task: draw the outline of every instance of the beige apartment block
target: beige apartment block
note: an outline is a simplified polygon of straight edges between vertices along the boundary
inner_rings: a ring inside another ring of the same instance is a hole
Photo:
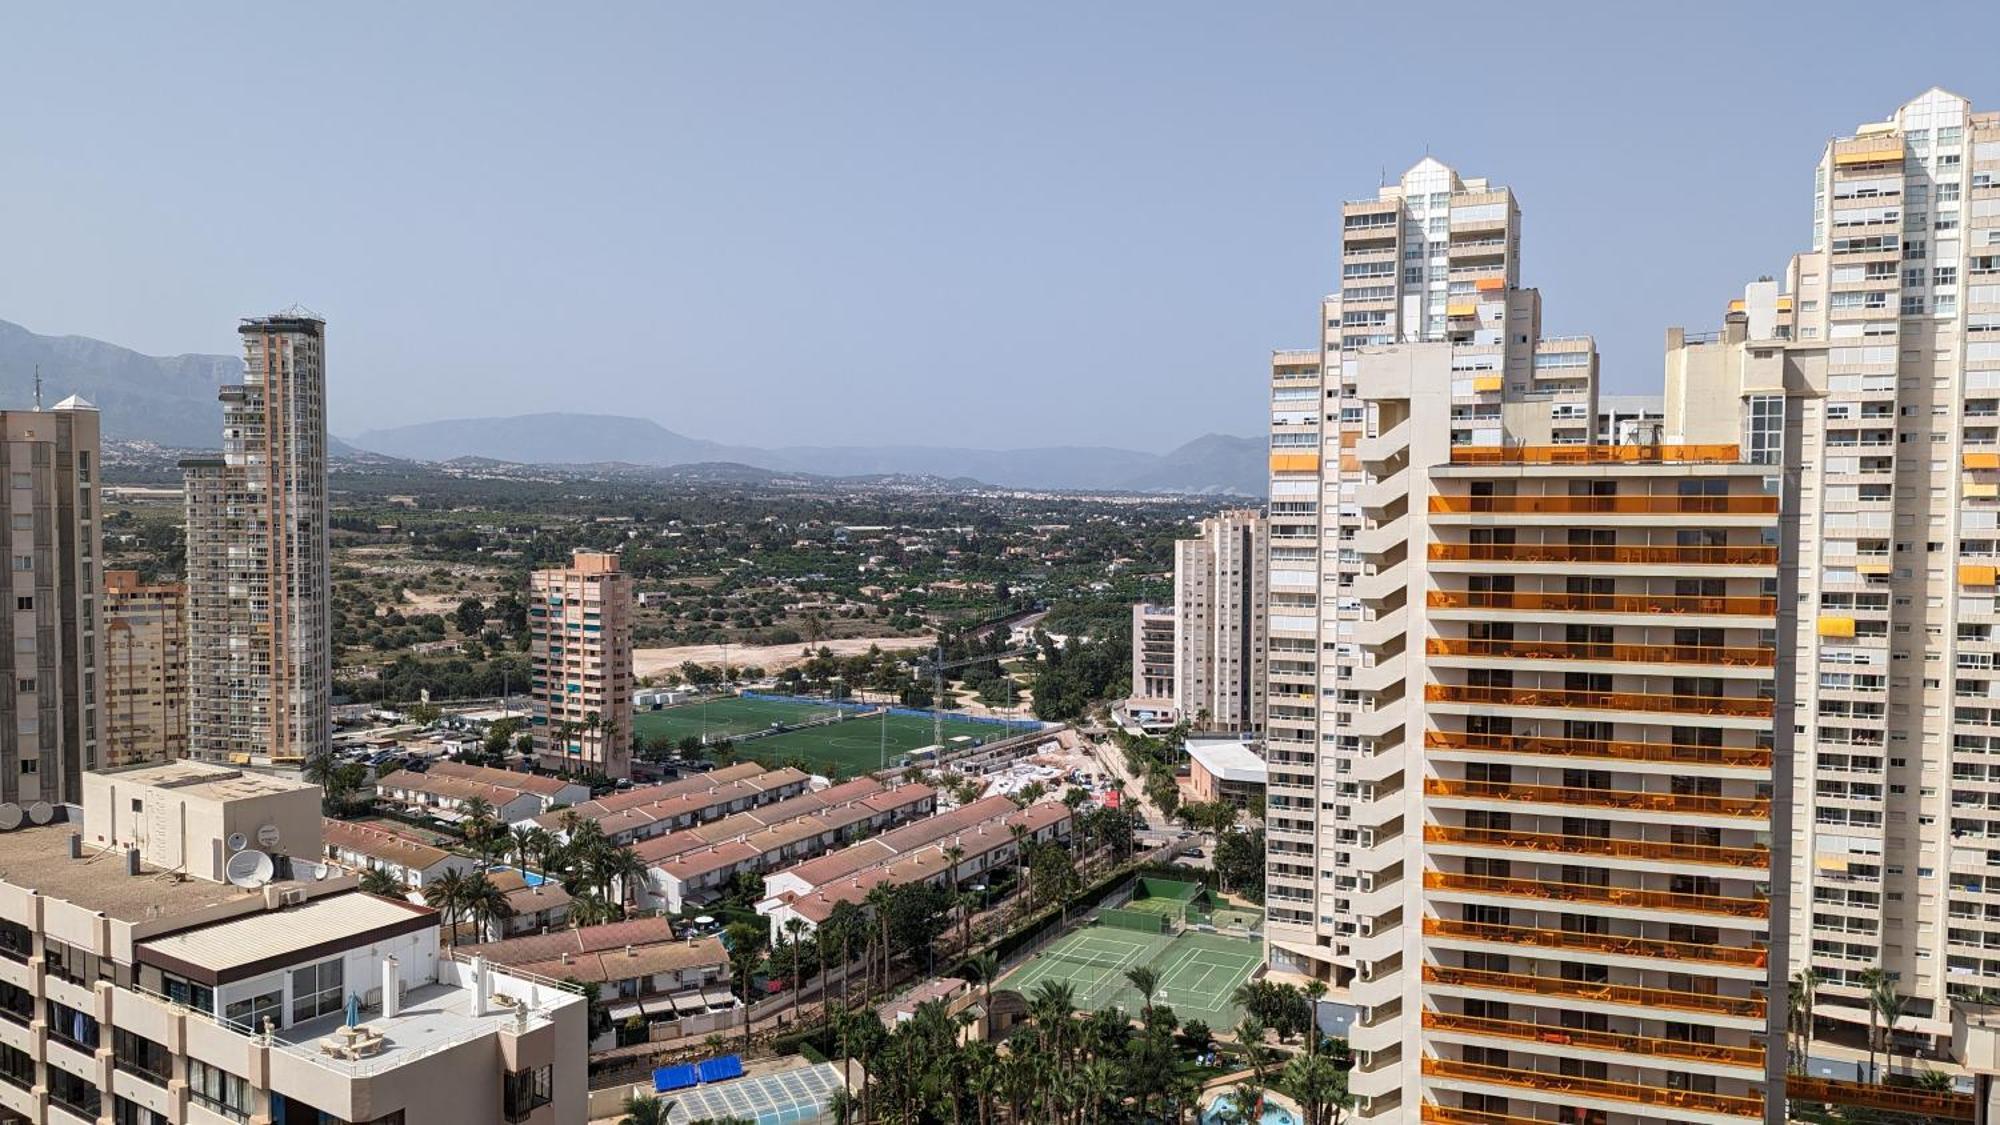
[[[1358,333],[1347,313],[1327,317],[1324,350],[1274,356],[1267,762],[1267,947],[1275,971],[1326,980],[1349,1013],[1359,1120],[1487,1125],[1580,1120],[1625,1123],[1783,1121],[1784,909],[1772,887],[1790,806],[1774,797],[1790,742],[1788,633],[1795,613],[1784,583],[1786,466],[1729,438],[1697,444],[1597,443],[1596,357],[1588,341],[1537,341],[1538,300],[1514,284],[1518,215],[1510,195],[1426,161],[1378,201],[1347,206],[1343,268],[1356,264],[1355,227],[1369,231],[1359,261],[1397,260],[1399,292],[1380,299],[1381,332]],[[1388,284],[1350,271],[1328,309],[1353,310],[1355,288]],[[1454,332],[1453,285],[1471,283],[1472,328]],[[1393,232],[1400,246],[1393,260],[1368,248]],[[1441,325],[1426,311],[1438,291],[1447,305]]]
[[[244,349],[244,382],[222,387],[223,455],[184,460],[188,581],[189,743],[192,756],[213,760],[247,760],[247,756],[294,762],[329,750],[332,664],[326,478],[324,321],[312,315],[287,313],[244,320],[238,329]]]
[[[103,752],[105,712],[100,677],[102,635],[97,575],[101,557],[98,487],[99,415],[93,406],[72,396],[49,411],[0,411],[0,565],[5,601],[0,603],[0,802],[23,804],[77,800],[83,772],[98,766]]]
[[[81,817],[0,833],[0,1119],[34,1123],[109,1122],[163,1125],[239,1122],[401,1124],[454,1121],[568,1125],[586,1120],[586,1004],[582,996],[552,981],[441,950],[435,911],[357,891],[354,876],[319,868],[318,788],[193,760],[84,775]]]
[[[1132,608],[1133,679],[1131,696],[1126,707],[1128,713],[1178,718],[1175,702],[1176,686],[1176,616],[1174,607],[1138,602]]]
[[[632,734],[632,584],[613,554],[577,552],[570,567],[534,571],[530,578],[529,624],[531,633],[532,729],[537,766],[570,773],[598,772],[615,779],[629,777]]]
[[[1267,519],[1256,509],[1227,510],[1202,521],[1197,536],[1177,542],[1175,551],[1174,664],[1174,699],[1179,715],[1195,729],[1251,733],[1262,731],[1264,719]],[[1274,496],[1273,505],[1285,503]]]
[[[1868,984],[1879,972],[1905,1003],[1895,1034],[1898,1052],[1949,1056],[1956,1000],[1987,1002],[2000,987],[2000,608],[2000,113],[1977,113],[1963,98],[1933,89],[1876,123],[1828,143],[1815,174],[1814,248],[1793,258],[1782,282],[1755,282],[1729,308],[1719,334],[1668,333],[1666,430],[1668,441],[1738,440],[1739,417],[1758,419],[1766,441],[1795,446],[1801,466],[1797,627],[1780,638],[1800,654],[1796,686],[1800,750],[1778,788],[1790,794],[1789,960],[1817,972],[1815,1056],[1852,1061],[1868,1033]]]
[[[137,571],[115,570],[104,573],[104,673],[106,724],[104,766],[109,767],[184,757],[188,751],[186,627],[185,617],[186,585],[177,582],[141,583]]]

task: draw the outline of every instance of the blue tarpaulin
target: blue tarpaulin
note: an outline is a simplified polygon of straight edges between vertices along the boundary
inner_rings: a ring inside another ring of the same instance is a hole
[[[742,1077],[745,1072],[741,1057],[737,1055],[728,1055],[704,1061],[697,1066],[701,1082],[714,1082]]]
[[[692,1065],[685,1064],[655,1069],[653,1076],[656,1092],[665,1092],[689,1088],[698,1084],[697,1068]]]

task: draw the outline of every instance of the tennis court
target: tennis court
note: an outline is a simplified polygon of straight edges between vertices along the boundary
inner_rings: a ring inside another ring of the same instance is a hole
[[[1170,1006],[1181,1020],[1199,1019],[1218,1029],[1232,1027],[1241,1019],[1241,1010],[1230,998],[1263,959],[1259,940],[1191,932],[1174,935],[1155,935],[1092,924],[1066,935],[999,981],[1001,987],[1016,990],[1031,998],[1038,985],[1049,980],[1065,982],[1074,989],[1079,1010],[1097,1010],[1115,1004],[1135,1014],[1142,1002],[1125,977],[1126,971],[1144,964],[1155,972],[1159,987],[1152,1001]]]
[[[858,714],[852,704],[839,708],[807,700],[731,697],[636,714],[635,733],[649,737],[664,735],[676,741],[687,736],[734,739],[737,755],[773,766],[803,760],[812,771],[850,776],[895,765],[902,756],[937,743],[939,734],[928,716],[906,711]],[[1005,725],[945,715],[940,736],[948,747],[954,737],[986,742],[1038,728],[1041,724],[1029,721]],[[790,726],[814,722],[820,725],[747,739],[743,737],[769,730],[774,723]]]

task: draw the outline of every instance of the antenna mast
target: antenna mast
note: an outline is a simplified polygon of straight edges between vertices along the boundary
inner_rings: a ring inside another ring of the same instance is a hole
[[[43,408],[42,379],[39,368],[39,363],[34,368],[33,390],[34,396],[34,408],[36,412],[41,412]]]

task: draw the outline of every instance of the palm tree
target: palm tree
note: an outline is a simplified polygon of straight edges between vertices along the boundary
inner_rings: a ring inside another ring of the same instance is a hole
[[[1870,1011],[1871,1036],[1873,1034],[1877,1016],[1881,1021],[1880,1034],[1885,1074],[1893,1071],[1893,1037],[1896,1024],[1906,1012],[1907,1002],[1896,990],[1894,981],[1885,976],[1870,986],[1867,1001]],[[1871,1042],[1871,1072],[1873,1060],[1873,1046]],[[1879,1082],[1883,1077],[1877,1076],[1872,1079]]]
[[[531,824],[521,824],[512,828],[508,835],[507,842],[512,851],[518,868],[525,873],[529,870],[537,845],[537,836],[542,830]]]
[[[1138,994],[1141,1002],[1141,1018],[1143,1023],[1149,1021],[1152,1009],[1154,996],[1158,986],[1158,977],[1156,972],[1148,966],[1140,965],[1126,971],[1125,979]]]
[[[1299,1102],[1306,1115],[1305,1125],[1322,1125],[1329,1109],[1333,1117],[1324,1125],[1337,1125],[1341,1113],[1352,1104],[1352,1096],[1347,1092],[1346,1072],[1336,1067],[1331,1059],[1314,1054],[1293,1056],[1278,1076],[1278,1089]]]
[[[475,872],[465,880],[460,906],[468,919],[473,922],[481,940],[495,940],[502,936],[496,924],[514,915],[514,910],[505,893],[482,872]]]
[[[881,980],[882,986],[886,991],[890,985],[893,950],[890,943],[889,925],[890,919],[890,906],[895,890],[885,883],[872,887],[865,895],[864,902],[871,914],[879,940],[877,944],[881,957],[882,975]]]
[[[360,890],[383,897],[400,899],[405,897],[406,888],[402,881],[385,869],[379,868],[370,868],[362,874],[359,885]]]
[[[1321,1037],[1319,1021],[1320,1003],[1328,991],[1328,984],[1323,980],[1313,978],[1304,986],[1303,992],[1309,1004],[1310,1016],[1308,1034],[1308,1054],[1317,1055]]]
[[[618,1125],[666,1125],[672,1105],[653,1095],[634,1094],[627,1097],[623,1106],[623,1115]]]
[[[618,846],[607,849],[598,863],[603,874],[619,888],[616,904],[636,910],[642,905],[642,889],[647,883],[650,866],[628,847]],[[609,898],[609,885],[605,890]]]
[[[726,945],[733,983],[743,1007],[743,1038],[745,1050],[749,1047],[751,1026],[750,1012],[755,984],[754,976],[765,960],[764,946],[765,936],[759,933],[757,927],[747,923],[734,923],[726,930]]]
[[[567,920],[572,927],[578,928],[603,924],[617,920],[618,908],[595,892],[586,890],[578,893],[572,897],[567,910]]]
[[[1869,1028],[1867,1038],[1870,1080],[1873,1081],[1876,1072],[1875,1055],[1877,1040],[1877,1022],[1880,1012],[1874,1001],[1877,992],[1887,980],[1886,972],[1879,967],[1871,967],[1860,973],[1860,982],[1867,994],[1866,998],[1869,1016]]]
[[[460,910],[465,901],[468,880],[457,868],[446,869],[442,875],[423,886],[422,894],[427,904],[440,912],[448,946],[455,945],[457,931],[456,924]]]
[[[807,927],[804,919],[794,916],[786,919],[781,929],[789,946],[789,963],[791,967],[792,1014],[794,1026],[798,1023],[800,995],[802,991],[802,969],[800,944]]]
[[[1270,1052],[1265,1043],[1266,1027],[1253,1015],[1245,1015],[1235,1029],[1235,1035],[1259,1086],[1263,1085]]]
[[[1818,969],[1809,966],[1793,976],[1788,989],[1788,999],[1792,1004],[1793,1028],[1799,1039],[1799,1047],[1792,1062],[1802,1071],[1810,1053],[1814,1032],[1814,1011],[1818,986],[1823,982],[1824,976]]]
[[[984,1031],[990,1035],[991,1023],[991,997],[992,987],[999,975],[1000,965],[998,956],[990,950],[979,954],[966,962],[967,979],[981,987],[984,1007],[987,1014]]]

